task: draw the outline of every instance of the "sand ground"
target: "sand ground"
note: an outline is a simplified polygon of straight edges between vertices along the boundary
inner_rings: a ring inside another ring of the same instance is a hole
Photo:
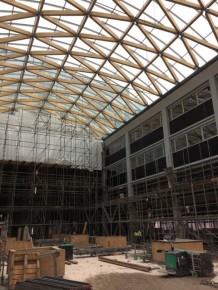
[[[211,282],[212,278],[192,277],[193,276],[179,277],[168,276],[168,275],[164,273],[164,266],[152,263],[144,263],[141,258],[135,259],[133,254],[129,253],[127,257],[125,254],[119,255],[107,256],[107,258],[120,260],[129,263],[135,263],[144,266],[151,266],[157,268],[148,273],[99,261],[98,257],[82,256],[74,256],[74,261],[78,262],[77,264],[65,265],[65,278],[73,280],[84,281],[91,283],[93,286],[93,290],[189,290],[212,290],[213,288],[210,284],[210,287],[207,282]],[[217,284],[213,282],[213,286],[218,286],[218,276],[213,279]],[[215,264],[215,272],[218,272],[218,264]],[[7,289],[7,287],[0,286],[0,290]]]

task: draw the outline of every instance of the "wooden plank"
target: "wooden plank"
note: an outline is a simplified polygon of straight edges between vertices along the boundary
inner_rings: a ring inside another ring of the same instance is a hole
[[[100,256],[99,255],[99,259],[100,261],[109,263],[121,266],[134,269],[145,272],[150,272],[152,269],[152,267],[148,266],[142,266],[138,264],[124,262],[120,261],[107,258]]]
[[[82,233],[84,235],[86,233],[87,229],[87,222],[85,222],[84,225]]]

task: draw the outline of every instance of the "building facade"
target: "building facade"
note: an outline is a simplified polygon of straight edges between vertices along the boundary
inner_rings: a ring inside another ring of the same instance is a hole
[[[144,239],[162,238],[166,233],[181,237],[201,237],[209,232],[218,230],[218,199],[217,195],[218,189],[218,136],[217,132],[218,124],[218,62],[216,58],[166,95],[159,101],[155,103],[116,132],[104,140],[104,183],[106,190],[106,200],[110,201],[105,207],[107,212],[106,221],[112,230],[120,232],[127,230],[130,239],[135,228],[143,229]]]

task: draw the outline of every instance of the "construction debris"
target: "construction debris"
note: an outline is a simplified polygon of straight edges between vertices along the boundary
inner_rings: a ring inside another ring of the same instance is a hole
[[[192,269],[192,273],[195,274],[195,272],[198,276],[205,277],[210,277],[214,276],[214,268],[212,260],[211,254],[207,252],[188,252],[188,258],[190,269]]]

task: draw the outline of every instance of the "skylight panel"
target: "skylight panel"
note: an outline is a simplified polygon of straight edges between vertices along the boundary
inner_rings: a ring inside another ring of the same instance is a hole
[[[116,48],[113,54],[113,58],[114,57],[125,60],[131,60],[129,61],[135,62],[127,51],[119,44]]]
[[[50,46],[47,44],[35,38],[32,45],[32,50],[34,53],[34,50],[39,50],[43,49],[44,50],[48,50]]]
[[[29,5],[33,8],[37,10],[39,6],[40,2],[39,0],[17,0],[17,2],[19,2],[28,6]]]
[[[159,57],[155,59],[149,67],[151,69],[157,72],[158,73],[162,74],[164,76],[169,76],[167,77],[172,78],[172,76],[163,60],[161,57]]]
[[[84,65],[82,63],[77,60],[73,57],[72,56],[68,56],[66,63],[65,61],[65,66],[72,66],[81,67]]]
[[[64,31],[63,29],[49,21],[42,17],[41,16],[37,27],[37,33],[49,32],[60,31]]]
[[[116,45],[115,42],[110,42],[98,40],[92,41],[90,38],[91,43],[93,43],[95,47],[104,53],[104,54],[109,55],[114,46]]]
[[[127,9],[135,16],[137,15],[140,10],[140,8],[144,5],[144,1],[143,0],[139,0],[135,1],[137,3],[133,3],[133,1],[129,0],[124,0],[123,2]]]
[[[170,10],[174,20],[178,26],[179,26],[181,30],[185,28],[186,27],[188,23],[190,23],[193,19],[195,17],[199,14],[200,11],[196,9],[194,9],[190,7],[180,5],[176,4],[170,9]]]
[[[195,36],[195,37],[202,38],[206,38],[206,36],[210,33],[211,29],[211,28],[208,22],[206,21],[205,17],[201,16],[192,24],[191,28],[189,28],[185,31],[188,33]]]
[[[115,3],[113,1],[97,0],[96,3],[95,7],[95,11],[106,13],[111,13],[115,12],[116,13],[120,13],[118,12],[122,13],[122,10],[117,7]]]
[[[196,45],[194,42],[190,41],[189,42],[192,48],[195,53],[197,59],[198,59],[200,67],[201,66],[203,65],[213,57],[214,57],[218,54],[215,51],[208,48],[199,44]]]
[[[30,16],[23,18],[22,16],[21,19],[14,20],[10,21],[8,21],[8,24],[13,25],[11,26],[16,27],[24,30],[30,32],[32,32],[34,26],[35,16]]]
[[[172,62],[174,61],[169,60],[169,63],[172,63],[172,65],[174,68],[178,77],[179,77],[179,80],[182,80],[190,75],[193,71],[193,70],[177,62]]]
[[[146,38],[145,36],[137,25],[133,25],[130,30],[128,34],[126,35],[124,39],[130,41],[134,43],[137,43],[142,44],[143,42],[143,45],[150,45],[150,43]]]
[[[109,20],[102,19],[103,22],[105,22],[112,32],[119,38],[121,38],[121,37],[129,26],[130,26],[130,22],[120,21],[113,19],[107,19]]]
[[[17,40],[9,42],[11,46],[13,46],[15,48],[19,48],[27,51],[27,49],[29,45],[29,39],[20,39],[22,40]]]
[[[166,17],[165,14],[161,8],[158,2],[152,0],[146,9],[145,15],[146,14],[148,18],[148,21],[151,21],[151,19],[156,23],[162,22],[160,23],[168,26],[172,26],[172,25]],[[143,19],[142,16],[141,19]]]
[[[154,40],[157,44],[160,49],[162,49],[170,42],[175,38],[175,34],[174,33],[170,33],[159,29],[150,29],[152,28],[148,29],[148,30],[150,34],[154,39]]]
[[[45,9],[52,10],[63,10],[63,8],[65,5],[65,1],[63,0],[57,0],[59,1],[56,3],[52,0],[45,0],[44,9],[47,10]],[[57,4],[58,3],[58,6]]]
[[[65,55],[58,55],[54,56],[50,55],[52,56],[47,55],[46,57],[45,55],[45,58],[54,62],[58,64],[59,65],[61,65],[63,60],[65,57]]]
[[[80,26],[81,23],[84,17],[84,16],[75,15],[73,16],[67,16],[69,15],[65,16],[66,15],[59,16],[55,16],[55,15],[51,17],[53,18],[60,22],[61,25],[62,23],[71,29],[77,31]],[[67,32],[67,29],[66,30]]]
[[[83,32],[89,34],[94,35],[92,34],[97,35],[103,35],[109,37],[111,37],[110,34],[108,34],[106,30],[105,30],[99,25],[94,21],[92,19],[88,18],[83,29]]]
[[[7,15],[13,11],[13,6],[5,3],[3,2],[2,1],[1,6],[0,16],[4,16]]]
[[[76,42],[72,51],[72,52],[77,51],[84,52],[82,53],[86,52],[89,52],[96,53],[95,50],[94,50],[83,41],[81,39],[77,38]]]
[[[38,1],[19,0],[15,3],[26,5],[23,10],[13,6],[13,1],[9,4],[1,3],[0,17],[2,25],[0,29],[0,48],[2,60],[0,68],[1,74],[6,80],[1,82],[4,91],[11,90],[16,90],[20,100],[28,102],[28,96],[31,105],[38,106],[37,96],[49,100],[54,104],[54,109],[46,107],[45,111],[65,118],[72,113],[67,112],[70,103],[78,102],[79,113],[76,117],[77,121],[92,127],[92,118],[101,114],[113,119],[117,126],[130,118],[158,98],[176,84],[177,80],[181,81],[196,69],[217,54],[217,35],[215,30],[218,25],[216,14],[218,3],[205,0],[199,1],[189,0],[188,4],[192,2],[194,7],[182,5],[183,2],[163,1],[123,0],[119,2],[99,0],[95,1],[83,0],[77,2],[61,0],[56,2],[52,0]],[[104,119],[99,117],[95,125],[96,132],[110,132],[109,127],[114,128],[104,124]],[[4,82],[7,84],[7,77],[15,78],[15,84],[12,79],[11,86],[4,86]],[[73,3],[78,3],[82,8],[78,7]],[[117,96],[121,92],[124,98]],[[37,8],[42,10],[37,14]],[[84,101],[88,97],[88,104]],[[132,19],[131,14],[137,18]],[[28,109],[28,105],[22,108]]]

